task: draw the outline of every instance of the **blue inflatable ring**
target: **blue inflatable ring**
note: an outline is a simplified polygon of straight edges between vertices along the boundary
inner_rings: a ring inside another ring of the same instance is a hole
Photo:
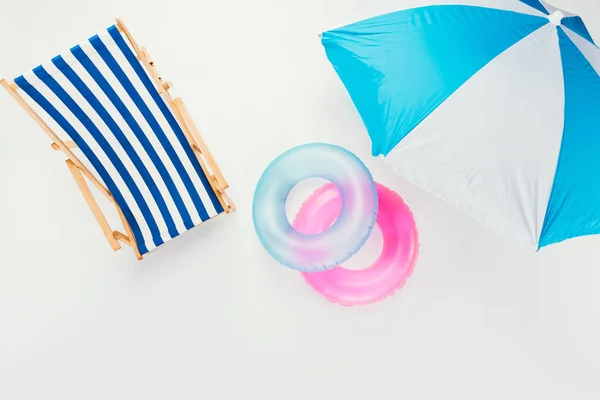
[[[375,184],[369,171],[355,155],[338,146],[327,144],[315,143],[292,148],[275,159],[266,169],[258,182],[253,201],[253,218],[256,231],[261,242],[265,248],[278,262],[292,269],[307,272],[331,269],[347,260],[359,250],[368,238],[375,223],[378,211],[378,198]],[[308,178],[319,177],[329,180],[336,186],[342,197],[342,209],[338,218],[328,230],[315,235],[302,234],[294,229],[287,219],[286,210],[287,197],[295,185]]]

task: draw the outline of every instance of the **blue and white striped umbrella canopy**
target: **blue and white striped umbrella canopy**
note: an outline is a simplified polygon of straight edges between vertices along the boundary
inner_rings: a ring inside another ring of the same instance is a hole
[[[459,4],[437,5],[399,11],[389,8],[388,13],[323,33],[322,40],[328,57],[352,98],[371,137],[373,155],[383,156],[390,167],[409,181],[439,196],[491,228],[536,249],[574,237],[600,233],[600,54],[581,18],[539,0],[466,0]]]

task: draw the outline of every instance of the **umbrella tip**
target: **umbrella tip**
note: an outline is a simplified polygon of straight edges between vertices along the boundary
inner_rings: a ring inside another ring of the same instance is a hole
[[[321,39],[322,37],[322,33],[318,33],[318,38]]]
[[[550,21],[552,23],[557,26],[561,26],[562,25],[562,21],[565,17],[565,14],[560,10],[556,10],[553,14],[549,15],[548,18]]]

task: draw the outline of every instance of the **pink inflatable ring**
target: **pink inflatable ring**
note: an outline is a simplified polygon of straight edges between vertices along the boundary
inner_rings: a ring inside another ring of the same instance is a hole
[[[340,266],[321,272],[303,272],[302,274],[308,284],[316,291],[332,302],[347,306],[363,305],[379,301],[392,295],[403,286],[412,273],[418,254],[418,241],[416,225],[412,213],[399,195],[383,185],[376,183],[379,199],[379,211],[376,222],[380,228],[383,236],[383,247],[381,255],[375,263],[366,269],[360,270],[348,270]],[[341,210],[342,199],[335,185],[327,184],[312,194],[302,206],[293,223],[294,228],[303,234],[316,234],[325,230],[334,223]]]

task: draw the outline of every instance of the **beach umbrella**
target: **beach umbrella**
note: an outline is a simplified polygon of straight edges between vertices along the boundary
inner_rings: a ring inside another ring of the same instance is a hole
[[[322,41],[328,58],[347,90],[371,138],[373,155],[383,157],[388,166],[407,180],[444,199],[484,224],[535,249],[575,237],[600,233],[600,53],[581,18],[539,0],[467,0],[460,3],[428,6],[406,10],[388,9],[386,13],[322,33]]]

